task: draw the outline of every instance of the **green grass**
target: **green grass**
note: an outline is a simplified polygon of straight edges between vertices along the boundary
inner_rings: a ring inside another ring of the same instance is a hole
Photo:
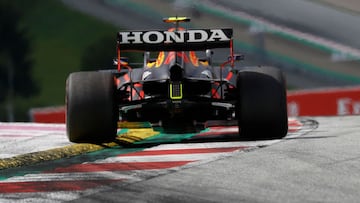
[[[93,17],[82,14],[67,7],[57,0],[42,0],[22,1],[16,0],[14,4],[23,12],[22,26],[26,28],[32,44],[32,52],[31,57],[33,60],[33,76],[40,87],[40,91],[39,95],[29,98],[16,98],[15,108],[17,120],[26,120],[28,108],[59,105],[64,105],[65,85],[66,79],[69,73],[80,70],[81,62],[84,51],[93,43],[107,36],[114,36],[114,48],[115,46],[115,37],[118,30],[116,27],[96,19]]]

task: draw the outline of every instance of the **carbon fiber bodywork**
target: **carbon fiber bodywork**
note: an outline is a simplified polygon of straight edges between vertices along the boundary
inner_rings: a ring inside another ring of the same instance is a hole
[[[118,92],[117,97],[119,105],[120,119],[130,121],[147,121],[154,122],[177,119],[203,122],[209,120],[230,120],[235,119],[236,87],[236,76],[237,70],[230,67],[222,68],[218,66],[211,66],[207,60],[197,58],[195,53],[191,52],[162,52],[154,62],[145,64],[144,68],[130,70],[117,77],[118,83]]]

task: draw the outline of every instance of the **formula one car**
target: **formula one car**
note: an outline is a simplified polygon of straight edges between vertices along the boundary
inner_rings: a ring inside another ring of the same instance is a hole
[[[281,71],[275,68],[267,67],[240,68],[235,66],[235,62],[242,59],[242,55],[235,55],[233,51],[232,29],[185,29],[179,26],[179,22],[187,22],[191,20],[186,17],[171,17],[163,20],[176,26],[168,30],[127,31],[117,33],[117,57],[114,61],[117,68],[111,71],[105,70],[90,72],[76,72],[69,75],[66,85],[66,118],[67,134],[70,141],[80,143],[84,142],[99,143],[114,140],[116,136],[118,122],[148,122],[167,127],[201,124],[205,128],[207,122],[221,119],[223,124],[232,123],[239,126],[239,138],[249,140],[283,138],[287,133],[288,127],[286,98],[285,79]],[[122,51],[143,51],[144,57],[141,68],[132,68],[127,58],[121,56]],[[228,48],[230,55],[222,64],[216,66],[213,60],[213,49]],[[155,51],[157,57],[151,58]]]

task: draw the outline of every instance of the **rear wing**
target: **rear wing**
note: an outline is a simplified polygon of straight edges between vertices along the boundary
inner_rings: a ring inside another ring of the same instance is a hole
[[[231,43],[233,31],[230,27],[226,29],[189,29],[185,30],[165,31],[160,31],[156,30],[150,31],[136,31],[118,32],[117,38],[118,48],[120,50],[127,50],[150,51],[193,51],[210,49],[217,48],[229,48]]]
[[[230,48],[231,64],[233,65],[234,61],[233,52],[233,40],[232,42],[233,29],[229,28],[215,29],[182,29],[177,28],[167,31],[152,30],[148,31],[132,31],[118,32],[117,37],[117,61],[118,71],[120,71],[122,66],[127,67],[127,65],[121,63],[121,50],[146,51],[195,51],[218,48]]]

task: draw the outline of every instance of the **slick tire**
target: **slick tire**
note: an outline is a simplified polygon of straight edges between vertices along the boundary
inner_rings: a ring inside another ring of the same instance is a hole
[[[237,79],[238,97],[236,106],[236,110],[238,121],[240,138],[244,140],[280,139],[287,135],[288,127],[287,108],[286,93],[286,86],[284,77],[281,71],[275,68],[269,67],[259,67],[255,68],[243,70],[238,73]]]
[[[71,142],[80,143],[101,143],[114,140],[116,136],[118,115],[118,111],[116,107],[114,78],[111,73],[103,72],[76,72],[69,75],[66,84],[66,122],[67,136]]]

